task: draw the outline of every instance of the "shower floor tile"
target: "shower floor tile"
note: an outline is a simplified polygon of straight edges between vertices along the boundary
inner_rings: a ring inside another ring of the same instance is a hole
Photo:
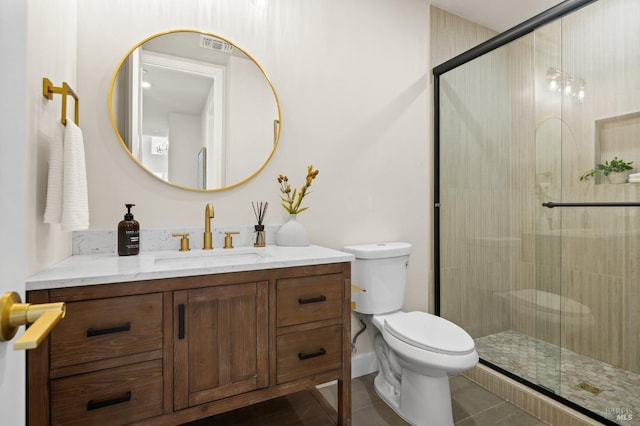
[[[606,363],[537,339],[519,332],[510,330],[475,339],[477,349],[480,357],[514,374],[551,389],[559,395],[604,417],[625,424],[638,424],[640,417],[640,374],[618,368]],[[591,389],[600,393],[594,394],[586,389]],[[584,382],[583,387],[577,386]],[[594,385],[597,389],[590,388]]]

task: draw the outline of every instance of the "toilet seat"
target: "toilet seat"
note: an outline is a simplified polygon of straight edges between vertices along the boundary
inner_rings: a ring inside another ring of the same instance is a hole
[[[423,312],[414,311],[390,316],[384,319],[384,327],[387,332],[403,342],[410,345],[421,349],[443,354],[454,355],[463,355],[471,353],[475,350],[475,344],[472,338],[459,326],[443,318]]]

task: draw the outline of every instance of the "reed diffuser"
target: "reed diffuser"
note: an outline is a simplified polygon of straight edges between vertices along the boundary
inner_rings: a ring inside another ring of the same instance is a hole
[[[265,247],[266,243],[264,227],[263,222],[268,206],[268,202],[260,202],[256,203],[252,202],[252,205],[256,219],[257,223],[254,227],[256,235],[254,247]]]

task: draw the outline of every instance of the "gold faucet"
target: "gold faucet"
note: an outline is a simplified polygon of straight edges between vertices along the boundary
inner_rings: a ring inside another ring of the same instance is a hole
[[[214,218],[214,210],[212,204],[208,203],[205,208],[205,221],[204,242],[203,249],[208,250],[213,248],[212,243],[212,235],[211,228],[210,219]]]

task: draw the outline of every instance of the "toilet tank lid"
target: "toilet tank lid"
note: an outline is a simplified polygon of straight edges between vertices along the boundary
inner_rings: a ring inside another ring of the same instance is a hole
[[[356,258],[363,259],[368,259],[385,258],[405,256],[410,254],[411,248],[410,244],[402,242],[389,242],[387,243],[378,243],[346,246],[342,249],[346,252],[354,254]]]

